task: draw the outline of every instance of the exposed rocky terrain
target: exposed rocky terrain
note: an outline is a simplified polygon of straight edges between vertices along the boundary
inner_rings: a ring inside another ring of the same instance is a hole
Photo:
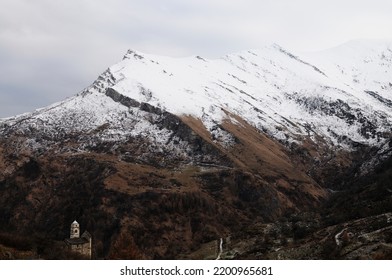
[[[176,59],[128,51],[123,60],[106,71],[90,86],[77,95],[57,104],[29,113],[0,121],[0,242],[4,258],[75,258],[61,252],[61,241],[67,237],[70,224],[75,219],[93,235],[93,258],[125,259],[198,258],[217,258],[220,239],[224,248],[220,258],[316,259],[321,258],[391,258],[391,198],[392,112],[391,45],[365,42],[353,42],[325,52],[309,54],[294,54],[276,45],[210,60],[199,57]]]

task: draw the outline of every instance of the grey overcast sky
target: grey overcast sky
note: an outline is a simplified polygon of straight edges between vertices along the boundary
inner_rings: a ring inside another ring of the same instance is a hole
[[[275,42],[293,51],[308,51],[328,48],[358,38],[391,40],[392,30],[392,0],[322,0],[155,0],[0,0],[0,117],[6,117],[43,107],[77,93],[87,86],[102,72],[111,65],[119,61],[128,49],[134,49],[143,52],[174,56],[200,55],[211,58],[245,49],[254,49],[271,42]]]

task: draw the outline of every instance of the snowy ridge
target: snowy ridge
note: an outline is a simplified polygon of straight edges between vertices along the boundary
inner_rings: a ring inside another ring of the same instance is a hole
[[[266,131],[278,139],[291,141],[309,134],[309,127],[315,133],[325,136],[337,145],[342,144],[338,137],[368,144],[376,144],[383,133],[389,131],[391,121],[390,104],[392,85],[389,80],[392,52],[388,45],[373,49],[359,45],[357,53],[351,52],[352,58],[346,57],[349,53],[344,53],[340,64],[331,64],[334,60],[324,59],[324,52],[319,54],[319,61],[316,54],[301,57],[293,54],[277,45],[272,45],[258,50],[248,51],[226,56],[216,60],[209,60],[198,57],[175,59],[143,54],[129,51],[122,61],[109,69],[118,81],[113,88],[122,94],[142,102],[146,102],[175,114],[190,114],[202,119],[207,127],[227,117],[222,109],[240,116],[259,129]],[[351,82],[344,76],[338,74],[344,62],[345,69],[361,69],[362,76],[354,75]],[[336,115],[335,110],[341,111],[341,115]],[[371,67],[364,65],[369,63],[371,57]]]
[[[390,136],[392,121],[392,48],[390,43],[373,44],[360,42],[351,42],[337,48],[317,53],[295,54],[277,45],[266,46],[257,50],[245,51],[212,60],[199,57],[173,58],[128,51],[122,61],[110,67],[89,87],[76,96],[30,114],[26,114],[4,120],[0,125],[2,133],[13,126],[22,132],[38,130],[56,135],[93,132],[99,127],[106,125],[100,132],[100,140],[111,141],[125,140],[128,136],[145,136],[155,143],[167,143],[171,133],[155,126],[152,118],[158,118],[157,114],[146,112],[135,106],[126,106],[105,94],[109,89],[139,104],[148,104],[162,112],[168,112],[177,116],[190,115],[201,120],[208,130],[216,132],[219,124],[226,119],[236,122],[231,116],[239,116],[258,129],[285,143],[300,142],[305,136],[315,140],[315,136],[320,136],[331,145],[348,149],[355,143],[382,146]],[[221,130],[217,138],[222,145],[232,140]]]

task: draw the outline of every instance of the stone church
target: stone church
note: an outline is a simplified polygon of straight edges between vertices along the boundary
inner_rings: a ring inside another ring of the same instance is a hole
[[[92,253],[92,239],[91,234],[87,231],[85,231],[80,237],[80,227],[79,223],[75,220],[71,225],[70,232],[70,238],[65,239],[65,242],[67,246],[72,252],[76,252],[88,258],[89,259],[91,259]]]

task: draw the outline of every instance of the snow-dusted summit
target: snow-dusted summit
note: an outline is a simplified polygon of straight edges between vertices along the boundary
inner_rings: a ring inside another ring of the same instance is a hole
[[[363,41],[354,41],[329,50],[312,53],[294,53],[276,44],[258,49],[227,55],[218,59],[208,59],[200,57],[175,58],[146,54],[129,50],[122,61],[110,67],[90,86],[74,97],[35,112],[4,120],[0,128],[3,132],[11,127],[23,131],[37,131],[58,135],[70,133],[89,133],[100,127],[100,138],[108,140],[126,139],[129,135],[149,137],[152,142],[168,143],[170,132],[155,126],[151,118],[164,112],[180,116],[192,116],[200,120],[209,131],[217,133],[222,144],[233,140],[223,131],[217,131],[221,122],[228,120],[236,124],[239,117],[258,129],[285,143],[300,142],[307,136],[314,141],[320,137],[327,143],[336,147],[351,148],[356,143],[381,146],[390,136],[392,121],[392,45],[388,43],[378,43]],[[144,105],[155,110],[141,110]]]

